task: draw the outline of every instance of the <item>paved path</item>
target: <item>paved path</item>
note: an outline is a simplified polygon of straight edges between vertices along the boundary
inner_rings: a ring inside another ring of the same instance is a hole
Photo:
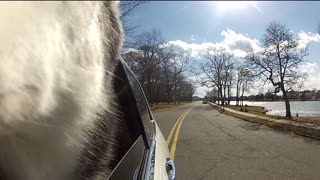
[[[183,119],[180,127],[178,122],[175,129],[180,129],[177,140],[175,151],[175,161],[177,169],[177,180],[209,179],[254,179],[320,179],[320,141],[284,132],[271,129],[267,127],[258,125],[225,115],[221,114],[207,105],[200,102],[188,104],[165,110],[154,112],[158,124],[163,133],[164,137],[168,137],[177,119]],[[171,148],[177,133],[173,133],[169,146]],[[188,114],[185,113],[190,110]]]

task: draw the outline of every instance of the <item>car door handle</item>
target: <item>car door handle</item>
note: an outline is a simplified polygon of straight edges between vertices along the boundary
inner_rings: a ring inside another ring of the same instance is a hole
[[[169,158],[167,158],[166,165],[166,170],[168,175],[168,179],[171,180],[175,180],[176,172],[176,170],[173,160],[172,160]]]

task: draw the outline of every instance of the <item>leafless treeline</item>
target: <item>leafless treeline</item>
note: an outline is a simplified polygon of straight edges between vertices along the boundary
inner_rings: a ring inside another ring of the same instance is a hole
[[[233,55],[224,49],[220,49],[213,51],[209,51],[204,55],[205,63],[201,67],[202,72],[205,76],[199,81],[203,86],[214,87],[212,91],[207,93],[207,97],[211,100],[216,101],[220,105],[230,105],[231,97],[231,92],[232,88],[235,88],[236,94],[236,102],[238,106],[241,99],[243,103],[243,98],[244,92],[248,90],[252,83],[254,78],[252,74],[250,69],[246,67],[246,65],[237,59],[239,61],[236,61]]]
[[[160,31],[154,29],[140,33],[135,39],[133,48],[122,55],[124,59],[137,76],[143,88],[148,100],[151,105],[158,102],[179,103],[182,101],[192,101],[192,96],[194,93],[195,89],[192,83],[186,79],[185,73],[190,69],[191,54],[181,49],[174,49],[167,44]]]
[[[265,33],[262,39],[262,46],[261,50],[255,50],[252,48],[247,52],[247,56],[242,61],[235,61],[232,54],[228,53],[225,49],[221,49],[213,51],[209,51],[204,57],[206,61],[201,68],[204,75],[204,77],[200,84],[210,87],[214,87],[213,91],[206,94],[212,97],[215,97],[219,104],[224,105],[229,105],[231,97],[230,93],[233,86],[236,90],[236,97],[237,105],[239,104],[239,100],[242,100],[242,106],[243,104],[243,95],[245,91],[249,90],[252,85],[254,80],[258,78],[273,85],[275,94],[281,92],[286,109],[286,117],[291,118],[290,104],[287,92],[298,89],[302,86],[303,80],[306,76],[299,68],[302,62],[304,62],[307,55],[307,49],[300,47],[297,40],[291,31],[283,25],[277,22],[272,22],[265,28]]]

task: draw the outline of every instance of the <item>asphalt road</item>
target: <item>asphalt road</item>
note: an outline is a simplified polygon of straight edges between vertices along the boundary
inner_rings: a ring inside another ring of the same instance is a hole
[[[320,179],[320,141],[285,132],[280,131],[241,120],[236,118],[221,114],[211,108],[207,105],[200,102],[193,103],[179,106],[178,107],[154,112],[154,116],[166,140],[169,135],[171,130],[177,120],[186,112],[190,110],[182,122],[176,145],[174,158],[177,170],[177,180],[218,179],[242,179],[246,180],[251,179],[255,180],[259,179],[309,179]],[[173,133],[169,146],[171,150],[174,139],[177,133]],[[179,124],[175,127],[179,128]]]

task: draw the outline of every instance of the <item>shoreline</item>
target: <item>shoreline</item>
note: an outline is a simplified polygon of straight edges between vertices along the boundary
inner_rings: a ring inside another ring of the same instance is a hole
[[[239,112],[244,112],[252,114],[257,115],[279,119],[287,119],[283,116],[277,115],[272,115],[266,113],[271,111],[265,107],[261,106],[257,106],[253,105],[243,106],[243,108],[246,108],[247,112],[245,111],[241,111],[241,106],[231,105],[225,107],[235,110]],[[305,123],[310,123],[320,125],[320,116],[304,117],[305,116],[296,117],[295,114],[292,114],[293,121],[295,121]]]
[[[285,102],[282,100],[245,100],[243,101],[252,102]],[[307,99],[293,99],[289,100],[290,102],[301,101],[320,101],[320,99],[313,100]]]
[[[259,112],[254,113],[249,111],[247,112],[240,112],[236,110],[232,109],[236,106],[222,107],[210,102],[208,104],[214,109],[220,112],[221,113],[241,119],[247,121],[263,125],[265,125],[271,128],[286,131],[290,131],[296,134],[309,137],[320,140],[320,117],[316,118],[310,118],[304,119],[306,118],[293,119],[283,118],[285,117],[277,118],[271,117],[267,115],[263,114],[258,114]],[[259,111],[263,110],[263,108],[259,107],[256,106],[255,109]],[[253,108],[251,107],[245,107],[248,108]],[[235,108],[239,108],[239,105],[238,107]]]

